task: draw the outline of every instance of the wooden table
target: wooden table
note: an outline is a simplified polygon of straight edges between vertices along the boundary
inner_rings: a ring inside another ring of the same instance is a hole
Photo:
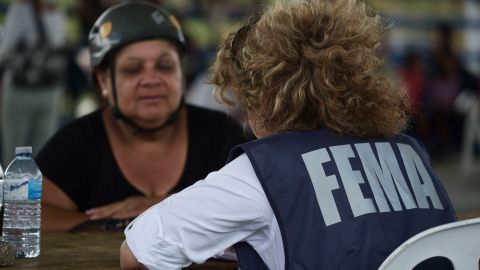
[[[106,270],[119,269],[119,250],[124,238],[123,233],[101,232],[78,232],[80,233],[42,234],[42,242],[41,253],[39,257],[31,259],[15,259],[14,264],[7,267],[0,267],[0,270],[21,269],[44,269],[55,270],[88,269],[102,269]],[[214,260],[210,260],[203,264],[191,266],[185,269],[194,270],[237,270],[237,262],[229,262]],[[459,219],[464,219],[480,217],[480,210],[458,214]]]
[[[0,270],[21,269],[47,269],[51,270],[90,269],[102,269],[106,270],[115,269],[119,269],[119,248],[124,239],[123,233],[112,233],[100,232],[98,233],[84,232],[82,233],[43,234],[42,239],[41,253],[39,257],[31,259],[15,259],[13,265],[6,267],[0,267]],[[205,270],[233,270],[238,268],[237,263],[214,260],[210,260],[203,264],[190,266],[186,269]]]

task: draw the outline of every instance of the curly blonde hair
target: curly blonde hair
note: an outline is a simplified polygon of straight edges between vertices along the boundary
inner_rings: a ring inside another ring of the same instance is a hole
[[[406,91],[386,77],[379,74],[381,61],[375,53],[386,28],[377,14],[362,1],[356,0],[292,0],[288,1],[277,1],[264,11],[258,20],[249,23],[236,32],[229,34],[220,48],[213,69],[212,81],[216,86],[216,97],[228,104],[233,104],[226,93],[231,90],[240,106],[264,129],[272,133],[287,131],[312,130],[326,127],[339,133],[367,137],[387,137],[397,134],[406,128],[410,111],[410,103]]]

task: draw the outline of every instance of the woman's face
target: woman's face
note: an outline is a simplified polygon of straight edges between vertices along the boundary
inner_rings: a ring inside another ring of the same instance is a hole
[[[123,114],[138,123],[145,127],[154,127],[163,124],[179,105],[182,94],[182,70],[178,52],[173,44],[164,40],[148,40],[130,44],[121,49],[117,54],[115,60],[116,84],[118,105]],[[99,71],[97,77],[102,89],[102,94],[109,100],[110,104],[114,104],[110,77],[108,73]]]

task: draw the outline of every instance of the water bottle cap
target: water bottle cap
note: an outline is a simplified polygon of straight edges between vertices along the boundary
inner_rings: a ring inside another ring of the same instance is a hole
[[[29,154],[33,153],[32,152],[32,147],[30,146],[23,146],[19,147],[16,147],[15,150],[15,155],[28,153]]]

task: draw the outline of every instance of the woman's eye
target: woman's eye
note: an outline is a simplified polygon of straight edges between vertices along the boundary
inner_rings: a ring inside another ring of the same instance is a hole
[[[140,69],[142,68],[134,66],[136,67],[125,67],[120,69],[121,73],[125,74],[126,75],[133,75],[137,74],[142,70]]]
[[[156,68],[161,71],[170,71],[174,69],[174,65],[169,63],[161,63],[156,65]]]

